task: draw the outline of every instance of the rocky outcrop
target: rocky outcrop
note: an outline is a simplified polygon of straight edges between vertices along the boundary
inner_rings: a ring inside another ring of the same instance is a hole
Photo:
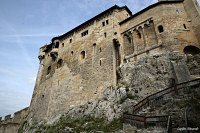
[[[65,114],[65,116],[70,116],[76,118],[78,118],[89,115],[92,116],[99,117],[103,117],[107,118],[108,121],[110,121],[114,119],[120,118],[123,112],[128,110],[127,109],[133,105],[138,101],[135,99],[127,96],[129,95],[127,88],[120,88],[108,87],[104,92],[102,98],[98,100],[90,101],[86,104],[77,108],[72,108],[74,109],[68,110]]]
[[[177,53],[168,53],[170,54],[166,54],[151,56],[145,57],[139,60],[134,63],[129,62],[131,63],[124,64],[118,69],[119,81],[120,86],[124,86],[128,87],[133,94],[137,94],[142,97],[144,97],[154,93],[163,89],[174,85],[175,84],[175,80],[176,78],[173,69],[172,61],[177,60],[175,61],[184,62],[181,60],[185,58],[183,54]]]
[[[52,124],[58,122],[62,118],[72,118],[74,119],[83,118],[87,116],[91,116],[97,118],[105,118],[106,121],[111,121],[120,118],[124,112],[131,112],[134,105],[147,96],[174,85],[176,81],[176,72],[173,67],[172,62],[184,64],[188,59],[184,54],[176,53],[167,53],[169,54],[156,55],[142,58],[135,62],[134,63],[130,62],[126,64],[121,65],[118,69],[118,81],[119,87],[107,87],[101,95],[99,99],[89,101],[84,105],[66,110],[64,114],[59,114],[55,117],[45,122],[40,122],[40,123]],[[32,127],[33,123],[30,119],[28,127]],[[24,129],[29,132],[28,128]]]
[[[193,55],[189,54],[188,53],[186,60],[187,65],[189,69],[190,73],[191,74],[193,78],[199,77],[200,73],[200,54]]]

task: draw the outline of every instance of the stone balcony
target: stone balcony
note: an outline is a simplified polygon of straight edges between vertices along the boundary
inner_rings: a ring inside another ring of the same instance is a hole
[[[58,54],[58,48],[53,48],[50,53],[50,55],[53,59],[57,58]]]

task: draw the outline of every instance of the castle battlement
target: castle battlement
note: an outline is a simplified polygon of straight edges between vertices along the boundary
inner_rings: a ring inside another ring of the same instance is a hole
[[[15,112],[13,117],[11,117],[11,114],[5,116],[3,121],[2,117],[0,117],[0,124],[7,124],[11,123],[16,124],[22,124],[25,120],[27,117],[29,113],[29,107],[27,107],[19,111]]]

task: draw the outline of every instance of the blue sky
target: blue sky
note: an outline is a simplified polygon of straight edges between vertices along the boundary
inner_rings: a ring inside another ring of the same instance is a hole
[[[1,0],[0,9],[0,79],[0,116],[4,116],[8,114],[12,114],[17,111],[29,106],[33,91],[35,79],[36,77],[39,65],[38,54],[40,47],[50,42],[52,37],[60,35],[66,32],[98,14],[116,4],[120,6],[127,5],[132,12],[135,13],[151,4],[155,3],[158,0]]]

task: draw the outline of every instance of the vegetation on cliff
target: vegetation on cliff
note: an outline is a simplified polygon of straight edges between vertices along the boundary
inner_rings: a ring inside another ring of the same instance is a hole
[[[102,131],[106,133],[109,133],[121,130],[122,128],[122,120],[120,119],[114,120],[110,122],[108,122],[103,118],[97,118],[89,116],[84,116],[86,117],[74,119],[72,118],[65,118],[61,117],[59,121],[56,123],[52,125],[44,124],[39,125],[41,126],[34,125],[30,128],[34,129],[38,129],[34,132],[39,133],[52,133],[59,132],[57,133],[66,132],[78,132],[76,133],[83,132],[87,132]]]

